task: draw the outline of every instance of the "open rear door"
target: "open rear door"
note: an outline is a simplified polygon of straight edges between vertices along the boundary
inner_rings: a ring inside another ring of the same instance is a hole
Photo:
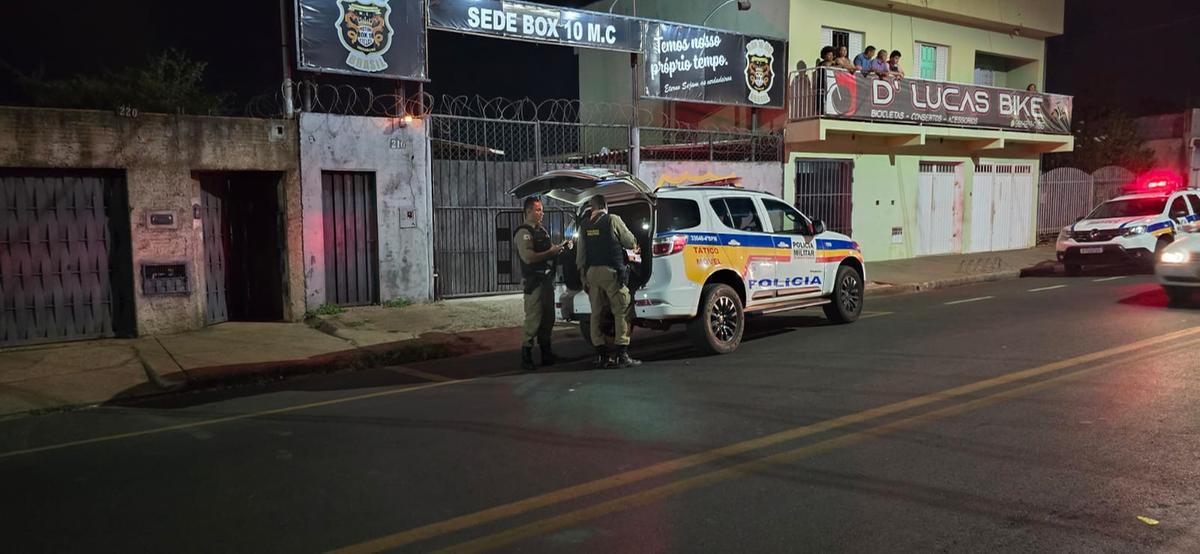
[[[611,205],[641,199],[653,205],[654,196],[651,188],[628,172],[606,169],[573,169],[549,171],[528,180],[511,190],[510,194],[519,198],[535,195],[541,195],[579,207],[597,194],[602,194]]]

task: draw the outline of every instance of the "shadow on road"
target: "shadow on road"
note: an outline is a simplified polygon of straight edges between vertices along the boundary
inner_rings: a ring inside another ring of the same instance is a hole
[[[1112,265],[1108,266],[1085,266],[1082,271],[1077,277],[1081,278],[1088,277],[1092,278],[1103,277],[1129,276],[1153,274],[1153,270],[1132,265]],[[1021,278],[1048,277],[1068,277],[1061,263],[1054,261],[1048,260],[1038,264],[1022,269],[1020,274]]]

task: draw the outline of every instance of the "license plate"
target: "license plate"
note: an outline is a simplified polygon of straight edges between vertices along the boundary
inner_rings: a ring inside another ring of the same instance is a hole
[[[1101,247],[1094,247],[1092,248],[1081,248],[1080,251],[1081,254],[1101,254],[1105,250]]]

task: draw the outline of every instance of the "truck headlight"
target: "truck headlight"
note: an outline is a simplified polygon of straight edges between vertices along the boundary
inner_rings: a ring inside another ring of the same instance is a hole
[[[1058,241],[1067,241],[1070,237],[1070,231],[1068,227],[1064,227],[1060,232],[1058,236]]]
[[[1176,250],[1174,251],[1166,251],[1161,256],[1161,262],[1169,264],[1180,264],[1188,262],[1190,258],[1189,252],[1185,251]]]
[[[1146,232],[1146,225],[1137,225],[1132,227],[1127,228],[1124,233],[1124,236],[1135,236],[1143,234]]]

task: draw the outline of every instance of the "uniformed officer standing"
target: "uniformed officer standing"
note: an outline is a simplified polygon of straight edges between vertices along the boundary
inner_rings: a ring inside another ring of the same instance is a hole
[[[514,239],[518,252],[523,281],[524,303],[524,320],[521,359],[523,370],[534,370],[532,349],[535,337],[541,351],[541,364],[545,366],[552,365],[557,359],[551,348],[551,334],[555,320],[553,292],[554,288],[555,257],[564,250],[566,243],[552,246],[550,235],[542,225],[543,205],[537,197],[527,197],[524,202],[524,224],[518,227],[514,235]]]
[[[628,313],[632,298],[628,287],[628,272],[625,249],[637,249],[636,239],[619,216],[608,214],[606,198],[597,194],[588,201],[592,212],[581,224],[581,237],[577,250],[577,265],[581,270],[584,287],[589,296],[591,307],[590,334],[597,353],[596,367],[628,367],[640,365],[640,361],[631,358],[628,353],[630,338],[630,324]],[[610,311],[614,322],[614,344],[616,348],[615,356],[609,356],[602,328],[603,315]]]

